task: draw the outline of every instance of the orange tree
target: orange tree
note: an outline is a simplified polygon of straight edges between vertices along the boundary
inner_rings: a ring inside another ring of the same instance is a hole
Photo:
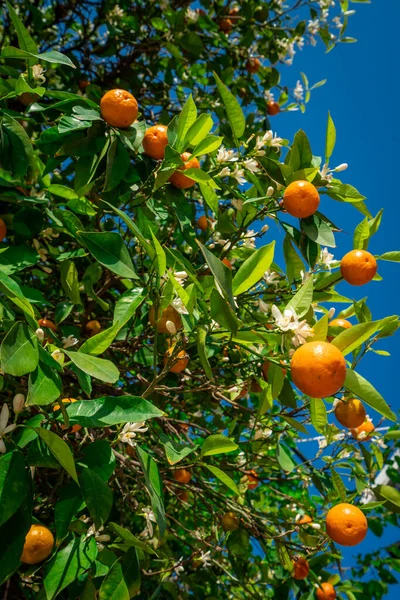
[[[311,12],[294,24],[291,10],[277,1],[236,6],[204,2],[196,9],[179,2],[106,3],[42,2],[7,4],[2,17],[0,136],[1,251],[0,266],[2,408],[0,414],[0,585],[5,598],[73,599],[184,598],[382,598],[400,565],[397,547],[367,554],[367,529],[380,536],[386,523],[397,524],[400,493],[392,486],[373,482],[385,464],[391,481],[396,482],[395,443],[399,436],[394,413],[379,392],[357,370],[366,353],[385,354],[384,339],[398,331],[397,315],[374,321],[365,301],[353,301],[337,291],[342,279],[354,285],[374,285],[380,260],[399,262],[400,252],[372,255],[368,244],[381,223],[381,212],[372,217],[361,193],[337,177],[345,167],[329,168],[337,133],[329,115],[323,159],[314,155],[303,130],[289,143],[271,132],[265,113],[276,114],[288,99],[288,90],[278,87],[280,107],[264,90],[279,84],[278,61],[291,61],[295,47],[320,35],[328,46],[338,41],[329,30],[331,1],[292,3],[291,8]],[[354,250],[338,261],[329,252],[340,229],[325,213],[325,197],[351,205],[363,215],[354,233]],[[299,440],[317,435],[320,447],[316,457],[304,452]],[[341,547],[360,545],[360,554],[352,566],[342,559]],[[272,223],[284,232],[282,261],[270,233]],[[309,93],[306,77],[293,93],[301,109]],[[343,39],[349,8],[343,1],[339,34]],[[384,436],[376,429],[384,419],[391,426]],[[331,303],[344,307],[333,322]]]

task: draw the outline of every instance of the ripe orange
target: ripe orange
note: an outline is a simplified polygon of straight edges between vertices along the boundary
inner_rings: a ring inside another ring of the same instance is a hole
[[[292,575],[294,579],[301,580],[305,579],[308,575],[310,570],[308,561],[305,558],[301,557],[296,557],[293,561],[294,568],[293,575]]]
[[[371,437],[369,434],[373,432],[375,428],[372,422],[366,419],[362,424],[354,429],[351,430],[352,436],[359,441],[369,441]]]
[[[224,32],[224,33],[228,34],[231,32],[233,25],[232,20],[228,18],[222,18],[224,19],[220,19],[218,23],[220,31]]]
[[[185,369],[189,361],[189,357],[186,351],[182,350],[175,356],[174,361],[175,361],[169,369],[170,372],[175,373],[179,373]],[[166,352],[164,356],[164,364],[167,364],[169,358],[173,352],[175,348],[171,347]]]
[[[6,236],[7,234],[7,228],[6,224],[3,219],[0,218],[0,242],[2,242]]]
[[[167,126],[163,125],[156,125],[147,129],[142,142],[143,148],[146,155],[156,160],[163,160],[165,152],[165,148],[168,143],[168,130]]]
[[[297,525],[303,525],[314,522],[313,521],[313,519],[308,515],[304,515],[304,516],[300,518],[297,522]]]
[[[232,263],[228,260],[230,259],[225,258],[222,260],[223,264],[225,264],[231,271],[232,269]]]
[[[212,223],[216,220],[209,217],[208,218],[204,215],[201,215],[197,221],[197,226],[200,230],[205,232],[206,231],[211,228]]]
[[[191,473],[188,470],[184,469],[178,469],[174,471],[173,476],[174,480],[180,483],[184,483],[185,484],[189,483],[192,477]]]
[[[318,191],[314,185],[307,181],[303,180],[299,180],[289,184],[284,193],[283,198],[283,205],[287,212],[291,215],[298,218],[305,218],[314,214],[318,209],[320,201],[320,197]]]
[[[348,320],[339,318],[332,320],[329,324],[329,326],[334,327],[339,327],[343,329],[348,329],[352,327],[353,325]],[[328,341],[332,341],[335,338],[330,336],[326,339],[328,339]]]
[[[85,326],[86,331],[88,332],[89,336],[93,336],[97,334],[101,331],[102,328],[100,323],[96,320],[90,320]]]
[[[259,69],[261,65],[261,61],[257,58],[253,58],[252,56],[246,63],[246,69],[249,74],[256,74]]]
[[[31,527],[26,536],[22,554],[20,558],[21,562],[32,565],[36,564],[46,559],[52,552],[54,544],[54,538],[50,530],[45,526],[34,524]]]
[[[350,428],[356,428],[360,426],[364,423],[366,416],[365,408],[362,402],[354,397],[348,400],[342,400],[337,403],[335,407],[335,416],[339,423],[345,427]]]
[[[342,353],[334,346],[327,342],[319,341],[315,341],[304,344],[295,351],[291,360],[291,372],[293,381],[300,391],[309,396],[316,398],[321,398],[333,395],[342,387],[346,377],[346,363]]]
[[[179,169],[175,171],[169,179],[172,185],[180,189],[187,189],[191,187],[195,184],[195,181],[184,175],[182,171],[193,168],[195,169],[200,168],[200,163],[196,157],[190,158],[191,154],[189,152],[185,152],[181,154],[181,158],[185,163]]]
[[[54,332],[56,332],[57,328],[55,324],[50,320],[45,318],[38,320],[38,323],[41,328],[47,328]]]
[[[230,511],[226,513],[222,517],[221,521],[222,527],[224,531],[229,532],[234,531],[239,528],[239,522],[238,518],[235,514],[234,512]]]
[[[326,530],[329,537],[335,542],[344,546],[354,546],[362,542],[366,535],[368,528],[367,519],[361,510],[356,506],[346,503],[340,503],[329,510],[326,517]]]
[[[260,482],[256,472],[253,468],[246,476],[247,476],[247,488],[250,490],[256,489]]]
[[[271,116],[273,116],[277,115],[280,111],[280,105],[276,102],[271,100],[267,104],[267,114]]]
[[[167,327],[167,322],[171,322],[176,330],[182,328],[182,321],[180,315],[173,306],[169,306],[163,310],[161,314],[158,314],[158,319],[156,323],[155,309],[154,305],[150,308],[149,315],[149,322],[153,327],[157,326],[158,332],[163,333],[171,333]]]
[[[138,113],[138,103],[132,94],[125,90],[121,89],[113,89],[104,94],[100,102],[101,115],[108,124],[114,127],[123,128],[127,128],[136,120]]]
[[[73,403],[77,402],[77,399],[73,398],[65,398],[60,401],[64,404],[69,403]],[[78,424],[71,426],[71,433],[74,433],[78,431],[82,428],[82,426]],[[53,407],[53,411],[55,411],[60,410],[60,406],[61,405],[57,404]],[[62,430],[63,429],[67,429],[65,425],[61,425]]]
[[[343,279],[350,284],[356,286],[364,285],[372,280],[377,271],[377,262],[372,254],[364,250],[352,250],[342,258],[340,268]]]
[[[327,582],[322,582],[316,592],[316,596],[318,600],[335,600],[336,598],[336,593],[331,583]]]

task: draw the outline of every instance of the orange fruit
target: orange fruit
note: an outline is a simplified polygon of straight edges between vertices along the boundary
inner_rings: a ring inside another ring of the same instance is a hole
[[[182,350],[175,356],[174,361],[169,369],[170,372],[175,373],[179,373],[185,369],[189,361],[189,357],[186,351]],[[167,364],[169,358],[173,352],[175,348],[171,347],[166,352],[164,356],[164,364]]]
[[[258,58],[250,58],[246,63],[246,69],[249,74],[253,74],[257,72],[262,64]]]
[[[185,484],[189,483],[192,477],[191,473],[188,470],[184,469],[178,469],[174,471],[173,476],[174,480],[180,483],[184,483]]]
[[[56,326],[51,320],[44,318],[38,320],[38,325],[39,323],[40,328],[45,328],[49,329],[54,332],[56,332],[57,327]]]
[[[189,500],[189,494],[187,490],[182,490],[177,493],[177,495],[178,499],[183,502],[188,502]]]
[[[322,582],[316,592],[316,596],[318,600],[335,600],[336,598],[336,593],[332,584],[328,582]]]
[[[289,184],[286,189],[283,196],[283,205],[286,211],[291,215],[298,218],[305,218],[314,214],[318,209],[320,201],[320,197],[318,191],[314,185],[307,181],[303,180],[298,180]]]
[[[168,143],[168,130],[167,126],[163,125],[156,125],[147,129],[142,142],[143,148],[146,155],[156,160],[163,160],[165,152],[165,148]]]
[[[191,154],[188,152],[184,152],[181,156],[181,158],[185,163],[175,171],[169,179],[172,185],[180,189],[187,189],[191,187],[195,184],[195,181],[184,175],[182,172],[188,169],[195,168],[195,169],[200,168],[200,163],[196,157],[190,158]]]
[[[89,336],[93,336],[97,334],[101,331],[102,328],[100,323],[96,320],[90,320],[85,326],[86,331],[88,332]]]
[[[100,108],[103,119],[111,126],[121,128],[127,128],[136,120],[138,113],[138,103],[132,94],[125,90],[121,89],[113,89],[104,94],[100,102]]]
[[[26,536],[22,554],[20,558],[21,562],[32,565],[39,563],[46,559],[52,552],[54,544],[54,537],[50,530],[45,526],[34,524],[31,527]]]
[[[313,521],[313,519],[308,515],[304,515],[304,516],[300,518],[297,522],[297,525],[302,525],[310,523],[314,522]]]
[[[220,31],[224,32],[224,33],[228,34],[231,32],[233,25],[232,20],[228,18],[222,18],[224,19],[220,19],[218,23]]]
[[[231,271],[233,267],[232,268],[232,263],[226,258],[225,257],[222,261],[224,265],[226,265]]]
[[[363,541],[367,533],[368,527],[367,520],[363,512],[356,506],[346,503],[340,503],[329,510],[326,517],[326,530],[328,535],[334,542],[344,546],[354,546]]]
[[[280,107],[278,103],[272,100],[267,103],[267,114],[271,116],[273,116],[277,115],[280,111]]]
[[[351,430],[352,436],[359,441],[366,441],[370,440],[371,435],[367,435],[373,432],[375,428],[372,422],[366,419],[362,424],[354,429]]]
[[[221,521],[222,527],[223,528],[225,532],[229,532],[234,531],[239,528],[239,522],[238,518],[235,514],[234,512],[230,511],[226,513],[222,517]]]
[[[0,218],[0,242],[2,242],[6,236],[7,234],[7,228],[6,224],[3,219]]]
[[[352,250],[342,258],[340,268],[343,279],[350,284],[356,286],[364,285],[372,280],[377,271],[377,264],[376,260],[372,254],[364,250]]]
[[[79,80],[78,86],[81,91],[85,90],[90,83],[89,81],[85,80],[81,80],[80,82]]]
[[[329,326],[334,327],[339,327],[343,329],[348,329],[352,327],[353,325],[348,320],[339,318],[332,320],[329,324]],[[331,341],[335,338],[328,336],[328,341]]]
[[[335,407],[335,416],[338,422],[343,426],[349,428],[356,428],[362,425],[366,418],[366,411],[364,405],[359,399],[353,398],[347,400],[342,400],[337,403]]]
[[[40,100],[40,96],[38,94],[29,92],[24,92],[18,96],[19,101],[25,106],[27,107],[34,102],[36,102]]]
[[[176,330],[182,329],[182,321],[180,315],[173,306],[169,306],[163,310],[161,314],[158,314],[158,320],[156,321],[155,309],[154,305],[150,308],[149,315],[149,321],[152,326],[157,328],[158,332],[163,333],[170,333],[167,327],[167,323],[168,321],[172,322]]]
[[[201,215],[197,221],[197,226],[200,230],[205,232],[206,231],[211,228],[212,223],[216,220],[209,217],[208,218],[204,215]]]
[[[73,398],[65,398],[60,401],[64,404],[69,403],[73,403],[77,402],[77,399]],[[71,426],[71,433],[74,433],[78,431],[82,428],[82,426],[78,424]],[[53,411],[55,411],[60,410],[60,406],[61,405],[57,404],[53,407]],[[63,429],[67,429],[65,425],[61,425],[62,430]]]
[[[246,476],[247,476],[247,486],[249,490],[252,490],[256,488],[260,482],[256,472],[255,470],[251,470]]]
[[[305,558],[301,557],[297,557],[293,560],[294,570],[292,575],[294,579],[301,580],[305,579],[308,575],[310,570],[308,561]]]
[[[300,391],[309,396],[316,398],[321,398],[333,395],[338,392],[343,385],[346,377],[346,363],[343,354],[334,346],[327,342],[319,341],[306,343],[298,348],[294,353],[291,360],[291,372],[293,381]]]

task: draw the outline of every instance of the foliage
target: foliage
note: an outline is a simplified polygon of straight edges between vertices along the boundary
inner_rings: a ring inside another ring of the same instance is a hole
[[[4,403],[0,418],[0,527],[1,539],[0,584],[11,598],[116,598],[313,598],[318,579],[332,576],[341,598],[382,598],[400,565],[398,547],[360,557],[351,574],[324,530],[324,517],[331,506],[345,500],[365,509],[372,534],[381,535],[386,522],[396,526],[400,507],[394,449],[399,436],[391,406],[356,369],[367,352],[385,356],[384,340],[400,327],[397,315],[374,321],[366,301],[353,301],[340,292],[340,263],[329,253],[341,231],[324,213],[326,196],[359,211],[363,218],[354,233],[354,248],[367,249],[383,215],[371,216],[360,192],[337,177],[344,167],[328,168],[337,135],[331,115],[328,119],[324,158],[313,155],[306,133],[300,130],[291,143],[273,134],[264,112],[273,87],[283,109],[303,108],[310,96],[307,77],[293,98],[280,82],[279,63],[291,61],[295,47],[319,35],[329,51],[336,43],[354,41],[345,37],[350,2],[341,2],[341,25],[332,39],[330,1],[294,3],[287,11],[280,1],[242,3],[238,12],[220,2],[203,1],[195,11],[186,2],[136,3],[18,2],[3,9],[0,74],[0,201],[7,234],[0,247],[1,381]],[[290,358],[299,343],[329,339],[346,357],[348,369],[344,389],[332,398],[307,398],[291,385]],[[373,412],[375,425],[388,418],[392,429],[384,436],[375,431],[370,441],[359,441],[333,423],[333,403],[344,395],[357,395]],[[100,114],[99,99],[112,87],[129,88],[137,98],[141,115],[127,130],[109,127]],[[286,185],[301,178],[313,182],[321,195],[321,212],[296,222],[283,211],[281,200]],[[32,521],[49,526],[57,542],[47,562],[30,567],[19,563],[25,537]],[[160,121],[169,125],[164,161],[155,162],[143,153],[142,141],[146,128]],[[201,168],[185,172],[196,184],[183,192],[168,182],[186,150],[201,159]],[[168,321],[168,333],[159,332],[148,312],[159,315],[172,304],[183,323]],[[292,579],[292,559],[300,554],[308,558],[312,570],[305,582]],[[353,328],[343,331],[328,327],[332,303],[341,306],[340,317],[354,319]],[[304,454],[299,439],[319,434],[320,447],[315,459]],[[269,224],[284,232],[282,265],[277,256]],[[178,375],[170,371],[182,349],[189,355],[189,367]],[[224,533],[221,518],[228,510],[237,515],[239,528]],[[245,69],[248,58],[261,57],[261,68],[253,78]],[[386,463],[391,484],[376,487],[374,479]],[[377,260],[399,262],[399,251],[376,256]],[[296,514],[312,516],[311,526],[297,525]],[[207,231],[196,226],[203,213],[210,219]],[[223,18],[232,19],[231,32],[219,30]],[[371,582],[368,568],[371,560],[378,576]]]

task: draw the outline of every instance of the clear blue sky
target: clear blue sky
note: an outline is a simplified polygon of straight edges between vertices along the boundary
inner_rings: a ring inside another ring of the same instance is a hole
[[[332,167],[346,161],[349,165],[348,170],[340,174],[343,182],[352,184],[366,196],[369,210],[374,215],[384,206],[383,222],[379,231],[371,240],[369,251],[376,254],[400,248],[398,237],[399,195],[392,182],[397,180],[399,131],[395,109],[398,98],[394,91],[395,84],[393,62],[398,53],[397,29],[400,18],[400,2],[393,0],[386,2],[374,0],[372,4],[351,4],[350,8],[357,9],[345,34],[359,39],[356,44],[343,44],[326,55],[321,42],[316,49],[307,47],[297,53],[292,67],[283,70],[284,83],[294,88],[299,71],[305,72],[311,84],[327,77],[325,86],[314,91],[306,113],[283,113],[271,118],[271,127],[282,137],[291,140],[298,129],[303,128],[309,137],[314,154],[323,155],[327,111],[331,111],[337,129],[337,143],[331,162]],[[399,264],[379,262],[379,273],[383,278],[383,282],[373,282],[361,288],[354,288],[344,283],[340,284],[338,290],[349,297],[358,299],[367,296],[374,320],[398,312],[398,305],[395,301],[399,278]],[[382,394],[396,412],[400,409],[397,381],[399,335],[382,341],[380,348],[391,352],[391,357],[372,356],[364,358],[359,370]],[[336,237],[338,248],[333,251],[338,259],[352,248],[352,233],[356,224],[362,220],[362,215],[349,205],[328,200],[324,198],[320,209],[345,231]],[[391,527],[380,540],[370,533],[359,550],[364,553],[399,540],[400,535]],[[398,598],[400,585],[392,586],[387,599]],[[346,558],[358,553],[357,549],[343,552]],[[376,421],[376,413],[368,411]]]

